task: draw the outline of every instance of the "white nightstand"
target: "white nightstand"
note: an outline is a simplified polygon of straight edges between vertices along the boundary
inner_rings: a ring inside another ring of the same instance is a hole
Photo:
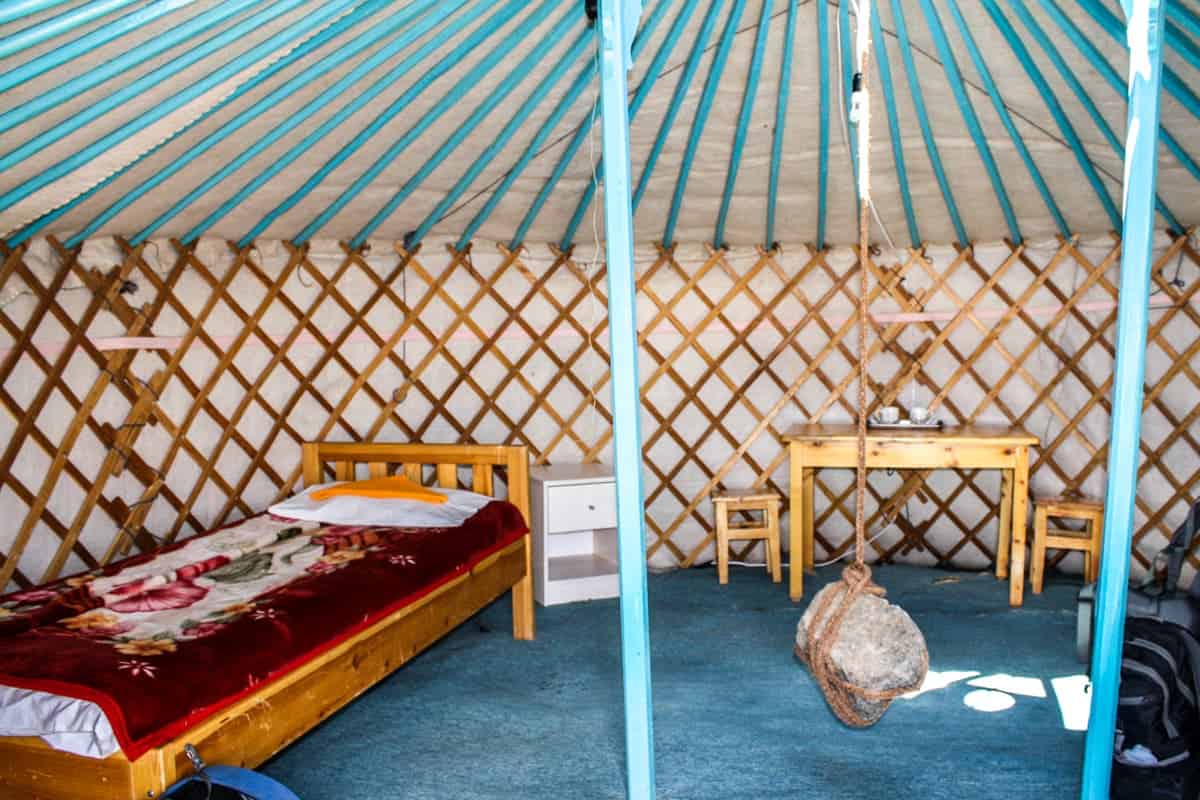
[[[531,471],[531,491],[533,562],[536,601],[545,606],[576,601],[616,597],[619,593],[617,556],[615,480],[610,466],[595,464],[534,467]]]

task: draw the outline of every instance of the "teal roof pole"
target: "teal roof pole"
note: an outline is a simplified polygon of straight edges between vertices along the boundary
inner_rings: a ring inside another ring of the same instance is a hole
[[[978,46],[968,24],[962,14],[957,0],[947,0],[954,21],[992,103],[993,107],[1005,128],[1048,210],[1054,218],[1060,233],[1065,239],[1073,234],[1016,126]]]
[[[795,33],[795,20],[799,0],[788,0],[788,8],[784,34],[784,41],[778,88],[769,180],[767,196],[768,200],[764,246],[771,248],[778,244],[775,236],[778,193],[784,138],[790,95]]]
[[[215,146],[311,82],[381,39],[393,34],[438,0],[419,0],[391,17],[377,22],[366,31],[312,63],[300,72],[201,139],[107,208],[72,238],[71,242],[81,242],[130,205]],[[328,89],[316,100],[288,115],[285,120],[268,134],[254,140],[251,146],[181,197],[131,239],[135,246],[150,237],[154,231],[202,196],[226,176],[245,163],[249,151],[259,152],[307,117],[315,107],[322,108],[336,94],[335,87],[345,88],[419,35],[424,26],[419,25],[395,41],[383,47]],[[386,0],[373,0],[357,9],[361,15],[343,17],[336,26],[341,32],[391,4]],[[268,77],[265,73],[247,82],[247,89],[260,84]]]
[[[491,141],[422,223],[405,240],[406,248],[411,249],[412,245],[420,243],[434,225],[450,212],[452,207],[478,176],[495,158],[515,133],[526,121],[555,85],[561,80],[568,68],[574,64],[594,36],[590,27],[583,31],[569,51],[558,62],[547,76],[540,81],[538,85],[504,127]],[[590,74],[586,66],[580,77]],[[464,236],[463,241],[469,243],[470,237]]]
[[[9,244],[17,244],[28,240],[38,232],[81,205],[103,189],[122,177],[147,158],[156,153],[214,114],[225,108],[251,90],[317,49],[360,21],[347,15],[297,46],[257,75],[253,81],[247,81],[238,86],[232,93],[192,121],[171,137],[162,141],[114,173],[66,203],[39,217],[8,238]],[[65,243],[70,248],[74,248],[86,237],[76,234]],[[390,0],[377,0],[376,5],[382,6]],[[128,201],[133,202],[138,198],[133,198]]]
[[[629,106],[628,114],[631,121],[636,118],[641,107],[660,76],[664,65],[676,46],[681,35],[699,0],[686,0],[684,4],[646,71]],[[514,241],[523,240],[526,232],[568,164],[575,154],[588,134],[592,124],[589,120],[579,128],[551,177],[519,227]],[[560,248],[566,251],[573,243],[578,229],[597,189],[597,181],[589,181],[560,241]],[[665,10],[668,0],[662,0],[634,43],[633,53],[635,61],[649,39],[649,33],[658,22]],[[603,160],[602,155],[597,166],[597,177],[602,170]]]
[[[965,245],[970,243],[945,173],[928,116],[925,103],[912,53],[913,49],[908,33],[902,5],[903,0],[892,0],[893,17],[900,50],[927,153],[954,228],[960,244]]]
[[[613,422],[613,448],[616,482],[622,665],[625,720],[626,796],[629,800],[653,800],[655,793],[650,650],[647,589],[645,516],[643,500],[640,418],[641,413],[636,306],[626,70],[626,47],[622,39],[626,15],[632,11],[630,0],[612,0],[600,3],[601,130],[604,159],[604,194]]]
[[[218,68],[165,101],[85,146],[74,154],[46,169],[0,196],[0,209],[5,209],[81,166],[228,79],[277,52],[289,42],[303,36],[346,11],[357,0],[333,0],[295,23],[224,63]],[[7,169],[114,107],[114,98],[127,96],[136,87],[138,92],[145,88],[146,80],[154,76],[151,86],[159,81],[156,70],[81,113],[73,116],[0,157],[0,170]],[[302,4],[304,0],[284,0],[261,15],[256,15],[214,37],[210,42],[220,41],[228,44],[245,35],[271,18]],[[200,48],[189,59],[199,59]]]
[[[598,74],[598,66],[595,60],[590,59],[564,94],[555,108],[515,163],[506,173],[502,181],[495,189],[464,230],[455,247],[461,251],[473,240],[478,230],[486,221],[515,182],[545,145],[551,134]],[[515,249],[521,242],[514,242],[509,249]]]
[[[1118,302],[1115,364],[1102,553],[1097,590],[1091,669],[1092,695],[1083,766],[1082,800],[1106,800],[1109,796],[1124,625],[1138,475],[1155,210],[1154,201],[1157,165],[1165,0],[1142,0],[1132,4],[1127,32],[1130,56],[1123,214],[1124,220]]]
[[[999,171],[976,113],[965,89],[965,84],[936,9],[930,0],[921,0],[921,6],[941,60],[943,68],[962,117],[978,151],[1009,229],[1009,234],[1013,242],[1020,243],[1023,239],[1016,217]]]
[[[1094,190],[1114,229],[1119,230],[1121,226],[1121,217],[1093,164],[1086,154],[1082,143],[1045,78],[1024,44],[1017,35],[1012,25],[1003,14],[994,0],[982,0],[984,6],[1039,93],[1075,156],[1077,163]]]
[[[1168,22],[1165,27],[1166,32],[1165,37],[1166,42],[1194,68],[1200,69],[1200,48],[1175,24]]]
[[[1189,33],[1193,36],[1200,38],[1200,14],[1190,9],[1181,2],[1167,4],[1167,16],[1179,24]]]
[[[418,122],[401,135],[352,183],[320,214],[304,227],[295,241],[299,243],[306,242],[355,197],[361,192],[402,152],[418,138],[438,119],[452,107],[462,102],[464,98],[511,50],[510,42],[528,36],[561,4],[561,0],[547,0],[529,14],[508,34],[509,38],[499,43],[457,83],[446,92],[431,109],[423,113]],[[373,124],[364,130],[333,160],[343,158],[342,153],[356,149],[364,139],[360,137],[373,135],[378,129]],[[318,177],[327,174],[324,167],[301,189],[306,192]],[[394,103],[382,116],[396,113]],[[408,102],[408,92],[403,102]]]
[[[56,47],[7,71],[0,75],[0,92],[6,91],[105,44],[158,18],[191,4],[196,0],[157,0],[128,14],[115,21],[105,24],[69,42]]]
[[[439,78],[459,63],[508,21],[528,0],[510,0],[476,28],[467,38],[434,64],[411,86],[377,115],[300,186],[255,224],[239,241],[244,244],[256,239],[280,216],[292,208],[330,174]],[[241,189],[217,211],[223,215],[288,166],[321,139],[328,135],[352,115],[426,58],[435,53],[452,37],[495,4],[489,0],[479,0],[471,8],[377,80],[369,87],[359,92],[337,112],[309,133]]]
[[[895,102],[892,74],[888,57],[885,37],[879,20],[880,16],[875,1],[871,0],[873,11],[871,15],[872,37],[875,47],[877,68],[880,75],[881,88],[884,97],[896,172],[911,243],[914,248],[919,248],[922,242],[908,183],[907,170],[903,149],[902,133]]]
[[[670,247],[674,242],[674,233],[696,151],[710,112],[714,98],[726,65],[729,53],[746,0],[734,1],[709,71],[696,113],[694,117],[677,179],[674,193],[663,235],[663,245]],[[639,189],[646,184],[639,183]]]
[[[0,3],[0,24],[4,24],[62,4],[67,0],[8,0]]]
[[[1021,0],[1011,0],[1013,8],[1055,66],[1063,80],[1070,88],[1118,157],[1123,161],[1125,156],[1123,144],[1101,113],[1088,92],[1070,67],[1064,60],[1053,42],[1030,13]],[[1161,200],[1157,200],[1157,207],[1173,230],[1180,231],[1184,230],[1173,214]]]
[[[120,55],[68,80],[29,100],[0,113],[0,133],[10,130],[114,77],[130,73],[147,60],[214,27],[254,5],[256,0],[229,0],[203,13],[196,15],[155,39],[134,45]],[[71,126],[57,126],[36,140],[38,149],[66,135],[165,81],[181,70],[237,41],[288,8],[269,7],[226,31],[226,36],[215,35],[189,48],[180,55],[164,63],[76,113],[66,121],[81,117],[81,121]]]
[[[394,213],[399,207],[445,160],[512,91],[534,71],[540,61],[559,43],[580,16],[569,8],[548,34],[539,38],[536,45],[522,60],[476,108],[467,119],[458,124],[447,139],[435,152],[401,187],[350,241],[350,246],[357,249],[363,245],[374,231]],[[575,46],[582,45],[589,38],[586,31],[578,38]],[[539,84],[547,89],[552,81],[547,77]],[[495,138],[489,148],[497,144]],[[573,56],[562,60],[573,61]],[[396,149],[395,156],[402,150]]]
[[[725,225],[733,194],[742,157],[747,132],[752,114],[761,74],[761,67],[770,20],[771,0],[762,0],[762,3],[752,58],[748,72],[741,110],[731,153],[727,175],[712,244],[717,247],[723,246]]]
[[[825,247],[825,233],[827,209],[828,167],[830,143],[830,74],[828,12],[826,0],[817,0],[817,32],[819,59],[819,125],[820,133],[818,163],[818,200],[816,234],[816,246],[819,251]]]
[[[1077,48],[1109,84],[1112,89],[1124,99],[1127,89],[1125,79],[1121,77],[1095,46],[1065,14],[1054,0],[1039,0],[1042,8],[1059,26]],[[1196,180],[1200,181],[1200,167],[1183,148],[1165,127],[1160,130],[1160,136],[1168,149],[1182,166],[1189,171]],[[1168,13],[1180,7],[1177,2],[1168,8]]]
[[[645,163],[633,194],[632,202],[634,210],[638,207],[668,136],[674,125],[676,117],[697,70],[702,56],[705,51],[723,1],[724,0],[712,0],[683,71],[677,83],[672,99],[664,116],[654,143]]]
[[[11,33],[0,39],[0,58],[5,58],[35,46],[40,43],[69,32],[80,26],[132,4],[137,0],[95,0],[68,10],[59,15]]]
[[[301,141],[305,145],[322,137],[350,113],[347,109],[362,107],[389,82],[386,75],[365,90],[354,92],[356,83],[400,53],[407,47],[460,9],[467,0],[449,0],[445,2],[420,0],[401,9],[400,13],[373,26],[366,33],[318,61],[227,123],[200,145],[200,153],[252,120],[263,110],[272,106],[384,36],[392,34],[432,6],[434,11],[366,58],[302,107],[287,115],[285,119],[211,174],[156,218],[131,240],[136,244],[145,240],[156,230],[313,115],[328,109],[335,99],[350,90],[354,98]],[[298,151],[298,144],[227,199],[190,229],[181,239],[185,244],[195,240],[280,170],[280,163],[288,163],[287,157]],[[397,70],[412,62],[415,56],[401,61],[393,70]],[[243,237],[238,246],[246,246],[251,238]],[[189,157],[200,154],[194,150]]]

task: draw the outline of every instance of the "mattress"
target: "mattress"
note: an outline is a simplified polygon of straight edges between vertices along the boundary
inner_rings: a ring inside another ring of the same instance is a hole
[[[261,515],[173,546],[30,590],[0,597],[0,735],[38,735],[54,748],[100,758],[121,750],[130,761],[420,598],[521,538],[528,531],[520,512],[507,502],[493,501],[456,528],[332,525]]]

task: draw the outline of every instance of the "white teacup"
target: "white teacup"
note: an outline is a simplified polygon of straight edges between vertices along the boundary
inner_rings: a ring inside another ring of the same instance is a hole
[[[924,424],[930,421],[931,413],[928,408],[917,406],[909,410],[909,419],[915,424]]]
[[[877,414],[879,421],[884,424],[895,424],[899,422],[900,418],[900,409],[895,406],[888,406],[879,410]]]

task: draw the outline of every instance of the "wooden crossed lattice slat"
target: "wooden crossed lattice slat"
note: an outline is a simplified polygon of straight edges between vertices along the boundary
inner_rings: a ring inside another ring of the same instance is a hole
[[[0,431],[0,486],[9,527],[0,534],[0,584],[25,586],[230,521],[292,492],[300,476],[299,443],[316,438],[487,441],[526,444],[539,462],[607,459],[610,442],[604,267],[556,249],[442,248],[312,252],[309,247],[155,244],[157,258],[118,239],[108,266],[86,267],[79,254],[49,240],[39,252],[53,267],[36,269],[29,249],[0,247]],[[712,556],[710,492],[751,485],[787,494],[786,455],[778,436],[795,422],[853,417],[855,260],[849,251],[677,248],[658,248],[638,269],[648,556],[656,564],[700,564]],[[1035,491],[1097,491],[1105,468],[1119,242],[1085,246],[1070,238],[1039,254],[1021,245],[872,257],[871,407],[916,399],[948,422],[998,422],[1024,426],[1044,437],[1032,464]],[[1149,373],[1134,562],[1144,568],[1200,491],[1200,254],[1182,237],[1170,242],[1154,264],[1155,307],[1149,332]],[[998,481],[984,472],[872,474],[867,507],[871,529],[893,526],[871,544],[876,558],[978,566],[994,558]],[[845,472],[816,475],[816,535],[819,558],[843,554],[852,543],[852,482]],[[106,339],[114,330],[126,337],[157,337],[150,348],[117,347]],[[31,458],[47,465],[32,479],[14,467]],[[66,290],[86,292],[86,302],[66,302]]]

